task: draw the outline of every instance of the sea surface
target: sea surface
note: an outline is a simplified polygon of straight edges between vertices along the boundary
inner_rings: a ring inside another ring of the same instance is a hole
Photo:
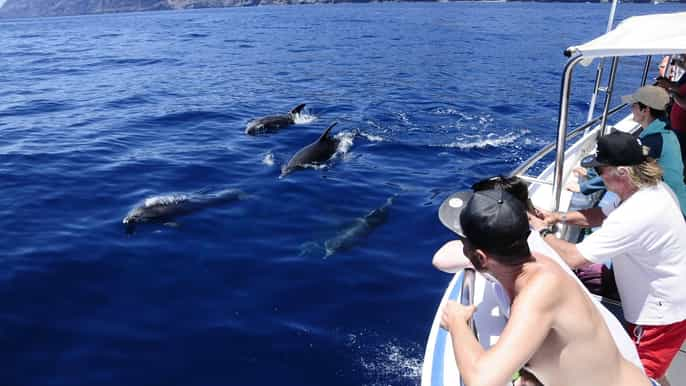
[[[508,172],[555,137],[564,48],[584,42],[606,30],[608,4],[468,3],[394,3],[213,9],[51,18],[0,20],[0,385],[243,385],[326,386],[418,385],[428,329],[449,276],[431,267],[431,256],[452,234],[438,222],[437,211],[443,199],[480,178]],[[205,206],[201,211],[126,231],[121,219],[141,202],[190,196],[202,201],[227,191],[240,192],[239,199]],[[280,167],[301,147],[313,141],[333,122],[340,146],[330,163],[280,177]],[[246,124],[256,117],[285,113],[301,102],[308,106],[295,125],[261,137],[244,135]],[[596,65],[577,70],[570,119],[574,125],[584,121]],[[641,62],[628,58],[628,70],[620,74],[616,96],[636,88]],[[683,5],[620,5],[618,17],[679,10]]]

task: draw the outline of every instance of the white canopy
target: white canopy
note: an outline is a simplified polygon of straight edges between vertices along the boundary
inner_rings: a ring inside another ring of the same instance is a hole
[[[591,41],[581,45],[569,47],[566,51],[572,55],[579,54],[587,58],[642,55],[662,55],[686,53],[686,11],[681,13],[659,14],[631,17],[624,20],[613,30]]]

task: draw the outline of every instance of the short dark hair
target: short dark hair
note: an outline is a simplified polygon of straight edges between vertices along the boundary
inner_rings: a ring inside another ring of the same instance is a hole
[[[658,110],[648,106],[640,102],[636,102],[638,105],[640,109],[648,108],[652,117],[659,119],[664,120],[666,120],[666,110]]]

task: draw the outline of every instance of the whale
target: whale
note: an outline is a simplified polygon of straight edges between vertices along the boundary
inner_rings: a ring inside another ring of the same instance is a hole
[[[217,206],[239,200],[246,195],[241,191],[234,189],[229,189],[213,193],[174,193],[149,197],[144,200],[132,208],[122,220],[122,224],[124,224],[126,232],[130,234],[134,233],[138,224],[153,223],[169,225],[175,225],[176,218],[196,212],[212,206]]]
[[[305,104],[300,104],[292,109],[289,113],[284,115],[268,116],[255,119],[249,122],[246,127],[245,134],[250,135],[256,135],[266,133],[274,132],[280,129],[294,124],[296,115],[300,113],[305,106]]]
[[[339,144],[339,140],[329,135],[332,128],[338,123],[335,122],[327,128],[316,141],[302,148],[290,159],[286,165],[282,166],[281,173],[281,177],[285,176],[296,170],[300,169],[308,165],[316,165],[321,164],[329,160],[335,153]]]
[[[378,227],[386,222],[388,218],[388,214],[391,207],[396,196],[395,195],[388,198],[383,205],[370,211],[363,217],[355,219],[351,224],[340,231],[332,238],[325,241],[324,245],[326,253],[325,257],[331,256],[338,251],[348,249],[352,247],[364,237],[365,237]]]

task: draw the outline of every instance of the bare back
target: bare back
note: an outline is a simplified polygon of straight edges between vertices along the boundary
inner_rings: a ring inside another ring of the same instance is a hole
[[[547,317],[542,318],[549,329],[538,348],[528,362],[528,368],[546,386],[598,385],[609,386],[648,386],[650,383],[640,370],[622,357],[601,315],[588,297],[574,280],[549,258],[539,254],[534,254],[535,261],[525,264],[521,273],[515,281],[515,291],[510,320],[514,325],[523,322],[531,324],[531,329],[537,329],[536,320],[529,320],[532,315],[526,315],[531,305],[538,302]],[[544,296],[545,304],[539,303]]]

